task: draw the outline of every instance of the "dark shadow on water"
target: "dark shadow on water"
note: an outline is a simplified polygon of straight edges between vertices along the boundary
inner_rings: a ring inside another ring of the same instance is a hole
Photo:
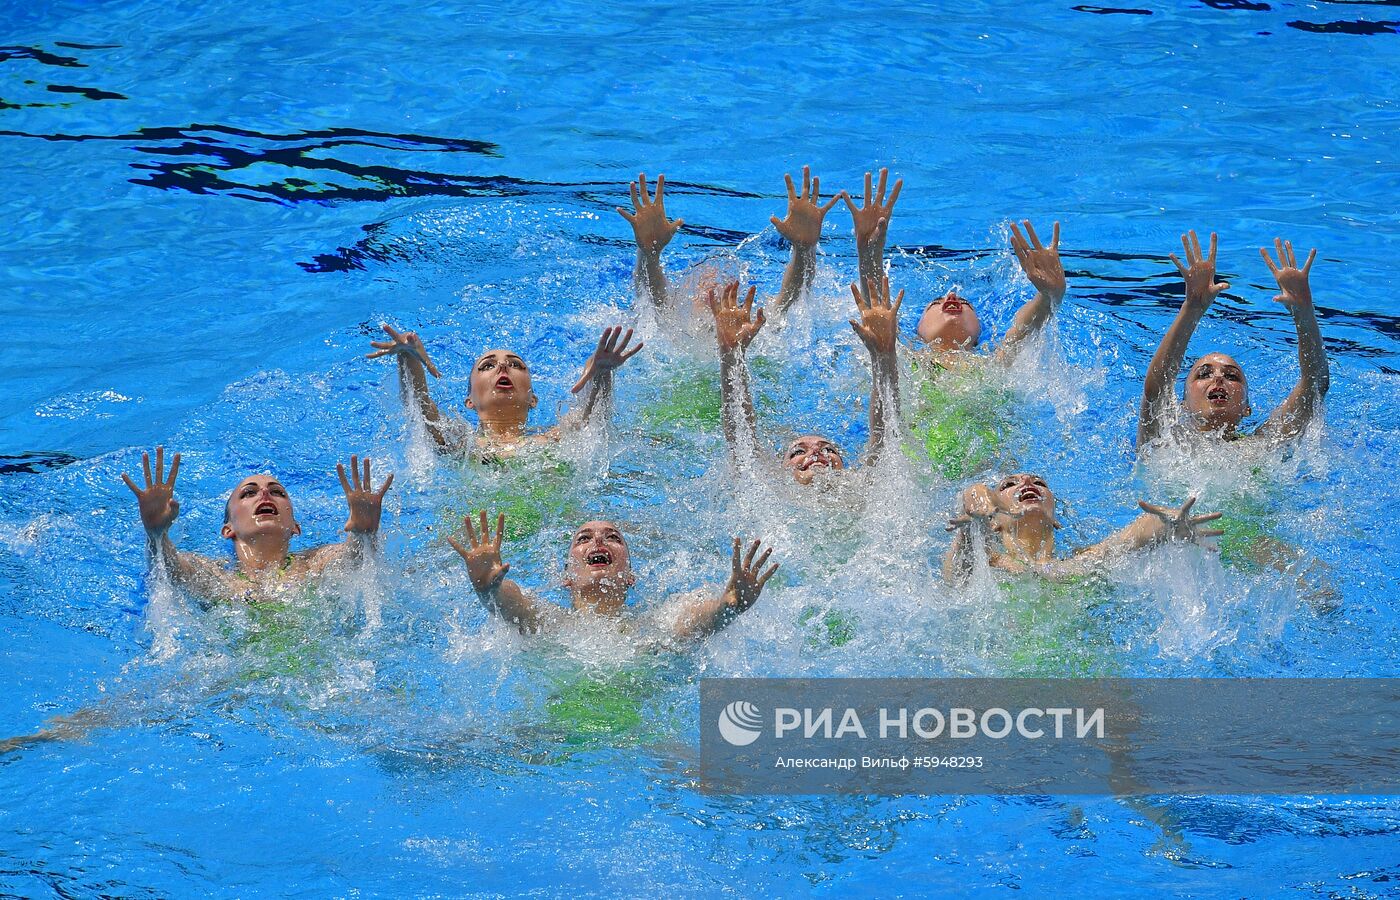
[[[0,475],[21,474],[37,474],[42,471],[59,468],[81,460],[81,458],[67,453],[55,451],[33,451],[14,455],[0,455]]]

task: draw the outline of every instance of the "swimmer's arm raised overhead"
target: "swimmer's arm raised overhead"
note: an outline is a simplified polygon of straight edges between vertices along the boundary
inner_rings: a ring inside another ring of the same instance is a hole
[[[820,204],[819,179],[811,176],[809,166],[803,166],[803,189],[798,195],[792,176],[785,174],[788,202],[786,218],[781,220],[774,216],[769,219],[776,229],[791,245],[791,257],[785,270],[779,294],[773,305],[778,313],[786,312],[801,296],[809,293],[815,278],[816,264],[816,248],[819,243],[823,218],[843,195],[839,194],[833,197],[824,205]]]
[[[358,456],[352,454],[350,464],[350,478],[347,478],[345,466],[337,463],[337,473],[347,501],[348,517],[343,530],[347,535],[344,541],[320,546],[306,552],[305,556],[309,572],[319,575],[333,564],[343,561],[356,561],[374,547],[373,540],[379,530],[382,514],[383,499],[393,483],[394,476],[391,472],[377,491],[373,487],[371,473],[371,460],[367,457],[361,462]]]
[[[446,451],[457,449],[460,442],[456,437],[448,419],[441,414],[429,392],[427,373],[440,378],[440,372],[429,357],[420,337],[413,331],[400,332],[388,324],[381,324],[382,328],[391,340],[370,342],[375,350],[365,355],[368,360],[391,354],[397,356],[401,386],[421,414],[427,430],[437,449]]]
[[[489,529],[487,514],[484,510],[479,513],[480,537],[475,531],[470,514],[463,518],[469,545],[464,546],[454,538],[448,536],[448,541],[465,562],[473,587],[485,607],[519,629],[522,634],[537,633],[561,615],[562,611],[530,596],[514,581],[506,578],[510,565],[502,561],[501,548],[504,533],[505,515],[499,513],[494,539]]]
[[[1175,405],[1175,383],[1192,336],[1201,319],[1219,294],[1229,288],[1229,283],[1215,282],[1216,268],[1217,234],[1210,233],[1209,253],[1203,255],[1197,234],[1192,230],[1180,238],[1187,258],[1185,265],[1173,253],[1169,256],[1185,280],[1186,296],[1178,315],[1164,336],[1148,367],[1140,410],[1137,443],[1139,449],[1161,438],[1172,424]]]
[[[673,610],[672,628],[676,637],[681,640],[697,639],[721,630],[756,602],[767,582],[778,569],[778,562],[764,568],[772,551],[771,546],[759,554],[761,540],[753,540],[747,552],[741,556],[742,538],[734,537],[731,576],[726,585],[718,595],[704,598],[688,597],[675,601],[680,608]]]
[[[856,283],[851,288],[860,317],[848,321],[871,355],[872,379],[869,413],[869,433],[866,457],[866,464],[875,464],[884,448],[888,432],[899,427],[900,404],[897,355],[898,313],[904,297],[903,289],[891,303],[889,279],[882,275],[865,283],[864,293]]]
[[[738,302],[738,281],[725,285],[718,298],[713,289],[709,289],[706,304],[713,316],[719,350],[721,371],[722,424],[727,444],[737,459],[740,452],[742,428],[747,428],[748,441],[756,453],[756,424],[745,355],[746,349],[767,321],[763,308],[754,310],[755,287],[749,286],[743,305]]]
[[[1201,527],[1222,517],[1218,512],[1192,516],[1191,511],[1197,498],[1191,495],[1179,509],[1171,509],[1139,500],[1139,506],[1144,512],[1128,525],[1098,543],[1080,551],[1070,558],[1051,563],[1040,570],[1041,575],[1053,579],[1064,579],[1086,574],[1097,569],[1107,562],[1133,552],[1171,541],[1187,542],[1200,544],[1205,538],[1221,536],[1223,530]]]
[[[657,310],[664,308],[667,303],[667,278],[660,260],[661,252],[685,223],[680,219],[670,220],[666,218],[663,199],[665,175],[658,175],[654,197],[648,197],[646,175],[642,173],[635,182],[630,182],[632,212],[617,206],[617,211],[633,228],[637,252],[634,274],[634,289],[638,295],[646,295]]]
[[[613,372],[642,350],[645,344],[640,341],[628,351],[628,346],[633,336],[633,329],[614,326],[604,329],[594,352],[587,361],[580,377],[570,391],[574,394],[582,394],[580,405],[569,412],[551,432],[555,436],[583,428],[600,407],[610,412],[613,387]]]
[[[1277,265],[1264,247],[1260,252],[1280,287],[1280,293],[1273,298],[1289,308],[1297,329],[1300,377],[1292,391],[1256,433],[1264,436],[1291,439],[1301,434],[1311,420],[1330,387],[1329,366],[1313,303],[1309,282],[1310,269],[1317,252],[1314,248],[1300,270],[1290,242],[1275,239],[1275,246],[1279,258]]]
[[[1052,316],[1063,298],[1067,288],[1065,276],[1058,251],[1061,224],[1057,221],[1053,224],[1051,245],[1043,246],[1029,219],[1022,221],[1027,233],[1023,236],[1015,224],[1011,225],[1011,247],[1023,271],[1037,291],[1036,296],[1021,307],[1016,314],[1010,328],[995,351],[997,358],[1007,362],[1027,339],[1040,332]]]
[[[860,284],[884,276],[883,260],[889,222],[893,208],[902,189],[902,179],[897,179],[886,202],[885,196],[888,168],[882,168],[879,172],[878,190],[872,192],[872,176],[870,172],[865,173],[864,194],[864,205],[858,208],[847,193],[841,194],[852,216],[858,255],[858,274]]]
[[[180,506],[173,493],[181,462],[180,453],[174,454],[167,479],[164,472],[164,449],[160,445],[156,451],[154,478],[149,453],[143,452],[142,457],[145,488],[140,488],[125,472],[120,477],[137,498],[141,519],[146,531],[148,555],[152,565],[159,564],[175,583],[209,597],[217,596],[226,583],[224,570],[216,561],[197,554],[178,551],[168,533],[178,516]]]

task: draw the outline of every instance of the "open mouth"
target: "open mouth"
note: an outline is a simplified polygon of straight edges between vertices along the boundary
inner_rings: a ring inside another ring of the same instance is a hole
[[[508,375],[503,374],[496,380],[495,385],[497,389],[504,390],[511,390],[514,386],[513,382]]]
[[[612,563],[612,556],[610,552],[604,549],[598,549],[589,552],[585,559],[586,565],[592,568],[602,568],[606,567]]]
[[[277,516],[279,512],[278,508],[274,502],[270,501],[265,501],[258,504],[255,508],[254,513],[255,517],[262,516]]]
[[[823,455],[807,456],[798,466],[799,471],[807,471],[815,467],[831,468],[831,463],[824,453]]]
[[[1045,500],[1039,489],[1029,486],[1022,488],[1017,494],[1017,501],[1021,503],[1037,503]]]
[[[1211,388],[1207,393],[1207,400],[1213,403],[1222,403],[1229,400],[1229,392],[1224,386],[1217,386]]]
[[[956,297],[949,297],[943,301],[941,308],[944,313],[952,315],[959,315],[962,311],[965,305],[961,299]]]

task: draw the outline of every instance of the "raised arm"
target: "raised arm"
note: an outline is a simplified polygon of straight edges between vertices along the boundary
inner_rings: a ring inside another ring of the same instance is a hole
[[[816,263],[816,248],[819,241],[824,217],[842,195],[833,196],[825,205],[820,205],[819,178],[810,177],[810,167],[804,165],[802,193],[798,194],[791,176],[785,174],[788,199],[786,218],[769,217],[776,230],[791,243],[791,257],[785,270],[780,292],[774,303],[775,310],[780,313],[786,312],[800,297],[809,293],[815,277]]]
[[[121,477],[126,486],[136,495],[142,522],[146,532],[148,557],[152,566],[160,565],[175,583],[209,597],[216,596],[224,581],[222,568],[214,561],[196,554],[178,551],[168,534],[179,513],[179,502],[174,499],[173,491],[182,459],[179,453],[174,454],[167,479],[164,472],[164,446],[157,446],[154,477],[149,453],[143,452],[142,457],[145,488],[141,488],[124,472]]]
[[[882,168],[879,173],[878,191],[872,192],[872,173],[865,173],[864,194],[864,205],[858,208],[846,192],[842,193],[852,217],[858,253],[859,282],[863,284],[884,274],[883,260],[889,221],[893,208],[902,188],[902,179],[897,179],[886,203],[885,196],[888,168]]]
[[[1023,271],[1037,291],[1035,297],[1020,308],[1013,319],[1012,325],[996,350],[997,358],[1007,361],[1019,350],[1025,340],[1040,332],[1056,310],[1066,291],[1066,281],[1058,250],[1060,229],[1058,220],[1053,225],[1050,247],[1043,246],[1030,221],[1022,220],[1026,231],[1024,237],[1013,222],[1011,226],[1011,247]]]
[[[1181,238],[1186,257],[1186,265],[1172,253],[1171,259],[1185,280],[1186,296],[1178,315],[1166,333],[1147,370],[1140,410],[1137,444],[1139,449],[1159,439],[1171,425],[1175,402],[1175,383],[1192,336],[1201,319],[1219,294],[1229,288],[1229,283],[1215,282],[1216,268],[1217,235],[1211,232],[1208,256],[1203,254],[1196,234],[1193,229]]]
[[[947,531],[954,533],[953,541],[945,555],[942,568],[943,578],[952,585],[963,586],[972,574],[975,564],[973,549],[973,530],[975,529],[986,539],[1002,528],[996,517],[1011,515],[994,492],[984,484],[974,484],[963,491],[959,499],[959,513],[948,520]]]
[[[1290,243],[1276,238],[1275,246],[1279,259],[1277,265],[1266,250],[1261,248],[1260,252],[1282,291],[1273,298],[1289,308],[1297,330],[1300,377],[1294,389],[1259,429],[1257,433],[1289,440],[1301,434],[1311,420],[1330,387],[1329,366],[1313,303],[1309,282],[1310,269],[1316,255],[1316,249],[1311,250],[1303,267],[1299,269]]]
[[[443,417],[430,395],[427,379],[429,372],[434,377],[440,377],[440,373],[429,357],[419,336],[413,331],[400,332],[387,324],[381,324],[382,329],[391,338],[386,341],[374,341],[370,343],[375,350],[365,355],[368,360],[392,354],[397,356],[401,388],[421,414],[428,432],[438,450],[453,450],[457,444],[448,420]]]
[[[674,621],[674,635],[681,640],[700,638],[722,629],[756,602],[767,582],[778,569],[778,562],[763,570],[772,552],[771,546],[759,554],[761,540],[754,540],[741,558],[742,540],[738,537],[734,537],[731,576],[725,587],[718,595],[706,598],[687,600]]]
[[[370,458],[366,457],[361,461],[358,456],[352,454],[349,479],[344,464],[337,464],[337,473],[347,502],[348,518],[343,530],[347,534],[344,541],[334,544],[323,545],[307,552],[309,570],[316,574],[322,572],[331,565],[343,561],[357,561],[371,548],[381,522],[383,500],[395,477],[391,472],[378,490],[373,489]]]
[[[663,309],[667,303],[667,279],[660,260],[661,252],[684,224],[682,219],[668,220],[665,213],[663,196],[665,180],[663,175],[658,175],[654,197],[648,197],[646,176],[643,172],[635,182],[629,183],[633,210],[629,212],[620,206],[616,211],[632,225],[637,250],[636,263],[634,271],[634,288],[637,294],[648,296],[656,309]]]
[[[510,564],[502,562],[501,547],[504,531],[505,517],[503,513],[498,515],[496,533],[493,540],[488,524],[487,514],[484,510],[479,513],[480,537],[475,533],[470,514],[463,519],[470,546],[465,547],[453,537],[448,536],[448,541],[465,562],[473,587],[486,608],[517,627],[522,634],[537,633],[557,615],[557,611],[526,594],[517,583],[505,577],[510,568]]]
[[[1179,509],[1171,509],[1139,500],[1139,506],[1144,512],[1131,523],[1103,540],[1078,552],[1069,559],[1053,563],[1042,573],[1048,578],[1066,578],[1084,574],[1117,557],[1170,541],[1201,543],[1204,538],[1221,536],[1223,530],[1200,527],[1222,517],[1221,513],[1190,515],[1197,498],[1191,495]]]
[[[898,314],[904,295],[903,289],[891,303],[889,279],[883,275],[866,283],[864,293],[853,283],[851,288],[861,320],[849,320],[852,328],[871,354],[872,382],[869,410],[869,433],[865,463],[872,465],[877,461],[884,447],[887,434],[891,428],[898,430],[900,410],[897,352]]]
[[[588,359],[580,377],[571,390],[574,395],[583,394],[579,406],[567,414],[559,423],[558,432],[565,433],[585,427],[599,408],[610,414],[613,388],[613,372],[643,349],[644,343],[640,341],[628,351],[628,346],[633,336],[633,329],[629,328],[624,332],[622,326],[604,328],[594,353]]]
[[[739,283],[735,281],[724,287],[718,299],[713,289],[708,292],[707,306],[714,317],[721,369],[722,424],[727,443],[736,460],[740,457],[740,441],[741,427],[746,427],[752,447],[756,450],[756,424],[745,354],[747,347],[766,322],[765,310],[754,310],[755,287],[749,286],[744,304],[738,302]]]

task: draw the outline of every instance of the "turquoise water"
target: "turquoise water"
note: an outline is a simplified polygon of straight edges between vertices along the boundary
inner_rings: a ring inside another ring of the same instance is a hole
[[[1164,551],[1114,574],[1112,594],[1082,613],[1112,641],[1089,649],[1119,673],[1154,675],[1394,676],[1400,666],[1390,475],[1397,452],[1396,219],[1400,32],[1384,4],[1154,3],[1117,11],[1067,4],[969,3],[940,8],[556,5],[546,11],[423,3],[38,3],[6,10],[0,119],[9,228],[0,256],[6,343],[0,354],[1,731],[25,734],[56,714],[98,709],[89,737],[0,757],[0,891],[27,896],[629,894],[1049,894],[1080,886],[1111,895],[1384,897],[1394,890],[1400,809],[1392,799],[1172,798],[1147,807],[1103,799],[708,797],[695,791],[697,679],[702,676],[1014,674],[1025,662],[996,595],[948,593],[934,575],[955,485],[913,468],[880,473],[869,505],[833,508],[764,483],[728,482],[719,434],[648,418],[660,398],[714,364],[707,338],[641,321],[648,349],[619,374],[616,428],[564,448],[578,474],[559,506],[623,522],[644,582],[640,605],[722,578],[727,534],[765,534],[788,571],[734,627],[687,656],[644,658],[607,633],[531,646],[485,618],[441,533],[451,514],[504,489],[495,476],[435,462],[403,418],[391,366],[361,359],[381,320],[419,329],[446,375],[433,389],[445,409],[465,396],[468,359],[502,342],[528,357],[549,425],[603,325],[634,320],[629,229],[613,211],[638,171],[668,174],[668,210],[688,223],[665,257],[674,274],[705,260],[744,271],[772,294],[787,254],[766,219],[783,211],[782,173],[810,163],[829,192],[884,164],[906,181],[890,232],[893,281],[909,291],[903,327],[912,336],[918,299],[960,285],[999,335],[1030,290],[1016,275],[1003,229],[1011,217],[1062,221],[1070,289],[1049,347],[1008,376],[1023,430],[1009,442],[1015,463],[1046,473],[1066,504],[1064,546],[1085,545],[1131,518],[1136,498],[1265,496],[1279,535],[1329,565],[1339,609],[1317,614],[1289,578],[1229,569],[1193,551]],[[1142,370],[1181,298],[1171,253],[1187,227],[1220,232],[1224,294],[1192,347],[1227,349],[1246,366],[1256,410],[1272,408],[1296,378],[1292,329],[1256,249],[1278,235],[1320,250],[1312,281],[1334,374],[1324,427],[1285,459],[1134,468],[1131,447]],[[377,568],[292,604],[287,624],[198,609],[147,580],[134,502],[117,477],[157,442],[184,452],[178,543],[220,556],[221,500],[243,474],[273,468],[293,492],[306,546],[336,539],[344,514],[333,465],[355,451],[398,473]],[[845,325],[855,261],[848,215],[829,216],[813,303],[756,344],[767,435],[819,428],[852,452],[864,442],[865,356]],[[510,549],[514,575],[552,595],[571,521],[555,521]],[[803,613],[814,605],[856,620],[854,639],[832,647]]]

